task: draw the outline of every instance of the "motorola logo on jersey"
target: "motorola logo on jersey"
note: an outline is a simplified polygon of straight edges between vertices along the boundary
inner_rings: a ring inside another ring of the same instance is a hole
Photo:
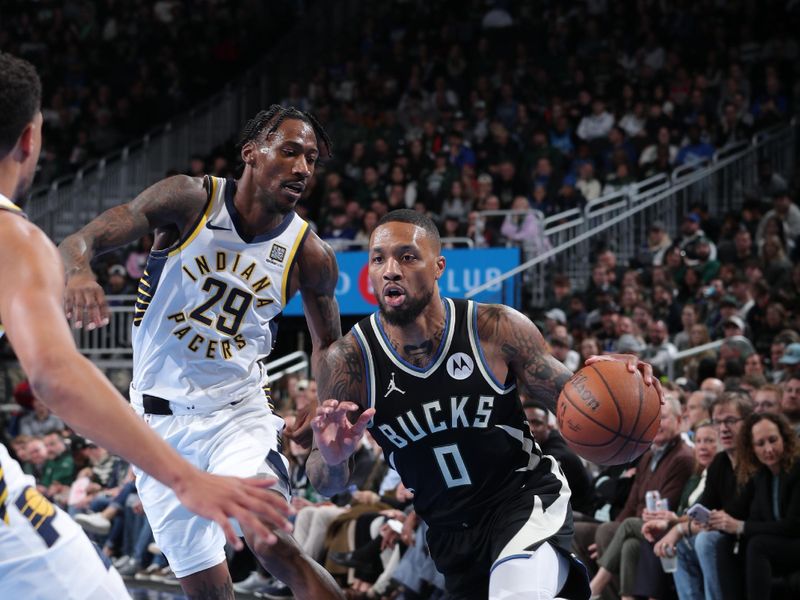
[[[462,352],[457,352],[448,358],[446,367],[449,375],[456,380],[463,380],[467,378],[473,373],[474,367],[473,359],[468,355]]]

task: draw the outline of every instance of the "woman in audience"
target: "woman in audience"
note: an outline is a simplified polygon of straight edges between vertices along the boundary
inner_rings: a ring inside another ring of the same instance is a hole
[[[750,500],[748,516],[743,520],[736,519],[723,511],[712,511],[708,524],[713,528],[736,536],[738,547],[741,543],[744,547],[747,598],[769,599],[772,575],[797,571],[800,546],[800,445],[788,420],[781,414],[766,413],[752,415],[746,420],[738,439],[739,460],[736,466],[737,483],[746,486],[746,495]]]

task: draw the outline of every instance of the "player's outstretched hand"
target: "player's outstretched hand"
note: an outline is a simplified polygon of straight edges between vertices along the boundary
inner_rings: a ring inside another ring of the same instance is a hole
[[[658,393],[662,406],[664,402],[663,392],[660,381],[654,376],[652,367],[649,363],[642,361],[634,355],[626,354],[615,354],[596,355],[589,357],[585,362],[586,366],[602,361],[618,361],[625,362],[629,371],[634,374],[637,370],[641,372],[645,385],[654,385]]]
[[[298,410],[294,422],[291,426],[287,424],[283,432],[284,436],[305,448],[310,448],[313,440],[313,431],[311,425],[312,420],[315,418],[317,411],[317,402],[314,400]]]
[[[76,274],[68,277],[64,297],[64,305],[67,318],[71,321],[73,328],[80,329],[85,325],[86,329],[90,330],[107,325],[109,321],[109,309],[105,294],[102,288],[95,279],[93,274]]]
[[[344,462],[352,455],[368,424],[375,413],[375,409],[371,408],[364,410],[355,423],[350,423],[347,417],[347,413],[359,410],[359,406],[351,402],[341,402],[331,399],[323,402],[318,408],[315,416],[311,423],[318,448],[323,458],[328,465],[338,465]]]
[[[181,503],[194,513],[218,523],[222,528],[229,543],[237,550],[241,550],[243,545],[230,523],[231,518],[238,520],[240,525],[251,530],[269,544],[277,543],[277,538],[271,529],[281,529],[290,532],[292,527],[286,518],[294,512],[284,498],[279,494],[268,489],[277,481],[273,478],[258,478],[244,479],[214,475],[200,471],[194,471],[188,481],[175,491]]]

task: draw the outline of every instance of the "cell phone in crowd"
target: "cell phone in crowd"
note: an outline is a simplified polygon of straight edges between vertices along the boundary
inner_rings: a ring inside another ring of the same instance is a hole
[[[695,504],[687,510],[687,515],[696,521],[703,524],[707,524],[710,516],[710,512],[704,505],[697,503],[699,504]]]

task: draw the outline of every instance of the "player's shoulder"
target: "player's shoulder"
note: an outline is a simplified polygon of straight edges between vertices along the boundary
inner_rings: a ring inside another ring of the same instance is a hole
[[[477,326],[478,331],[482,338],[485,336],[491,337],[501,333],[506,332],[516,327],[535,327],[528,317],[513,308],[503,304],[476,303],[475,306]]]
[[[10,211],[0,210],[0,255],[5,257],[29,255],[33,252],[57,256],[57,251],[54,245],[41,229],[29,221],[22,215]]]
[[[297,254],[297,259],[301,287],[314,287],[314,288],[335,286],[338,279],[338,265],[335,252],[330,244],[321,239],[317,233],[309,229]]]

